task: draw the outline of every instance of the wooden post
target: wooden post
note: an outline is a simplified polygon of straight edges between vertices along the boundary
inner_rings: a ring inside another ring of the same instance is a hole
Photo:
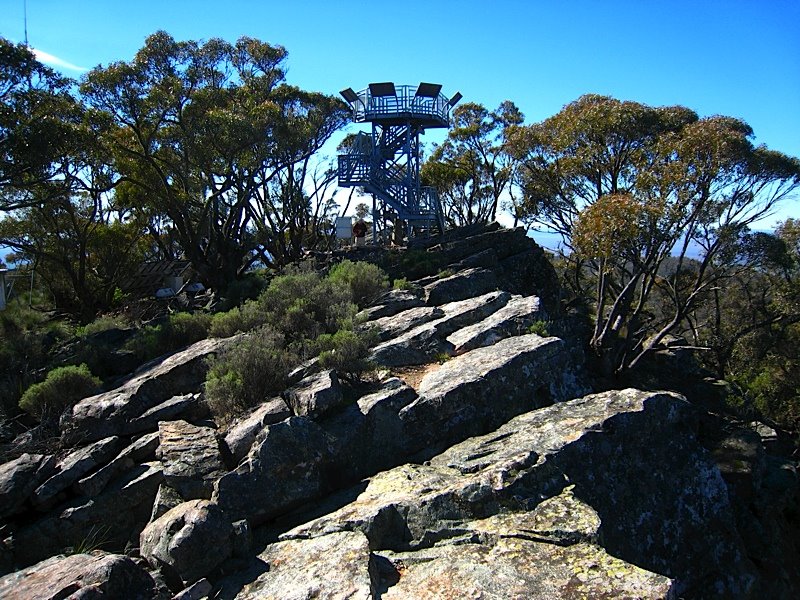
[[[0,312],[6,308],[6,275],[7,269],[0,269]]]

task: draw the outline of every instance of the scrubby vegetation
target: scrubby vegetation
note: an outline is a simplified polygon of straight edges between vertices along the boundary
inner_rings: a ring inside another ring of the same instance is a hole
[[[40,421],[47,421],[57,418],[63,410],[83,398],[97,392],[101,383],[99,378],[92,375],[86,364],[76,366],[72,365],[56,368],[49,372],[43,382],[34,384],[28,388],[22,396],[19,403],[20,408],[24,410]]]
[[[212,360],[206,384],[206,396],[213,413],[224,421],[267,399],[284,388],[289,371],[302,361],[318,356],[321,367],[334,369],[346,379],[355,380],[374,367],[366,359],[370,347],[377,341],[371,332],[358,330],[356,316],[360,304],[365,305],[388,287],[388,279],[385,273],[374,265],[346,260],[333,267],[327,276],[308,268],[294,267],[274,279],[258,298],[228,312],[215,315],[210,330],[210,334],[220,336],[246,332],[245,337],[230,351]]]

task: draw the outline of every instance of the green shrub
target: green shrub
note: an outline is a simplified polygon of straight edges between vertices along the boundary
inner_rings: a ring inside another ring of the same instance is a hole
[[[351,330],[340,330],[331,335],[321,336],[318,341],[321,352],[319,356],[319,363],[323,368],[336,370],[337,374],[349,379],[355,380],[360,379],[364,373],[375,370],[375,365],[367,360],[369,353],[370,346],[375,343],[377,336],[369,330],[362,332],[355,332]]]
[[[288,343],[298,348],[299,353],[304,353],[308,341],[316,339],[320,334],[336,332],[344,323],[351,322],[358,309],[351,299],[351,291],[349,286],[342,282],[323,278],[317,273],[309,270],[293,269],[286,274],[274,278],[267,289],[259,298],[258,303],[265,316],[265,321],[285,336]]]
[[[359,308],[363,308],[372,302],[389,287],[387,275],[376,265],[363,261],[353,262],[349,260],[344,260],[332,268],[328,276],[329,280],[335,283],[340,282],[349,286],[352,294],[352,300]]]
[[[99,378],[93,376],[86,364],[56,368],[50,371],[43,382],[37,383],[29,387],[22,396],[19,402],[19,407],[41,421],[57,417],[66,408],[73,405],[79,400],[95,393],[99,390],[100,382]]]
[[[392,287],[396,290],[408,290],[412,288],[412,283],[411,285],[407,278],[403,277],[404,278],[394,279]]]
[[[86,325],[77,329],[76,334],[79,337],[87,337],[99,333],[113,329],[121,329],[129,326],[129,324],[125,318],[121,316],[103,316],[98,318]]]
[[[298,363],[297,358],[284,349],[284,337],[269,326],[262,326],[246,336],[241,342],[222,355],[211,360],[205,386],[206,400],[213,414],[224,421],[228,420],[267,399],[285,388],[288,372]]]
[[[167,321],[158,325],[144,327],[130,340],[126,343],[125,348],[143,360],[148,360],[179,349],[206,338],[211,324],[211,314],[197,312],[199,313],[177,313],[170,315]]]
[[[10,418],[16,415],[19,409],[19,400],[26,389],[40,378],[37,374],[43,371],[47,367],[52,349],[57,346],[58,342],[69,338],[74,332],[70,326],[61,322],[50,320],[47,314],[30,308],[25,302],[14,301],[8,303],[6,310],[0,312],[0,419]]]
[[[550,335],[549,330],[549,325],[547,321],[537,320],[528,327],[527,332],[529,334],[534,334],[538,335],[542,337],[547,337]]]
[[[218,313],[213,316],[209,330],[209,336],[219,338],[229,337],[237,333],[250,331],[264,324],[267,318],[259,303],[252,301],[248,301],[240,307],[237,307],[225,312]]]

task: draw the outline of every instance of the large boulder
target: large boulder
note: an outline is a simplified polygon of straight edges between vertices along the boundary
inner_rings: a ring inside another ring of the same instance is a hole
[[[283,398],[278,397],[263,403],[259,406],[248,416],[232,424],[225,435],[224,440],[231,455],[237,463],[247,454],[255,441],[258,433],[262,431],[264,427],[281,421],[287,418],[292,414]]]
[[[595,512],[600,522],[595,538],[605,553],[673,579],[674,593],[695,597],[746,597],[754,581],[754,566],[744,557],[741,539],[735,529],[727,488],[718,470],[694,437],[695,417],[690,405],[674,394],[622,390],[588,396],[520,415],[490,434],[472,438],[454,446],[422,465],[405,465],[376,475],[353,503],[284,534],[283,539],[305,538],[352,530],[364,531],[374,550],[410,551],[442,544],[443,539],[464,538],[470,528],[463,523],[502,513],[533,511],[543,502],[567,491]],[[542,536],[557,544],[568,541],[563,534]]]
[[[221,339],[208,339],[200,341],[183,350],[151,363],[118,388],[81,400],[62,416],[61,427],[64,441],[71,444],[83,441],[93,441],[116,435],[138,433],[156,424],[146,419],[137,421],[148,410],[176,396],[180,396],[199,389],[205,378],[208,367],[208,357],[223,350],[237,341],[237,337]]]
[[[80,498],[60,506],[46,516],[14,532],[12,539],[15,561],[21,565],[29,565],[69,549],[95,544],[114,551],[122,552],[127,544],[137,542],[139,533],[149,518],[154,498],[160,484],[163,480],[163,471],[160,463],[144,463],[126,471],[109,485],[100,495],[90,499]]]
[[[373,329],[377,334],[379,339],[383,341],[397,337],[410,330],[422,324],[439,318],[445,315],[440,308],[433,306],[423,306],[408,309],[394,315],[380,318],[365,323],[363,327]]]
[[[345,410],[319,424],[335,442],[336,447],[333,464],[329,470],[339,482],[346,482],[354,481],[375,473],[382,469],[394,466],[404,458],[403,425],[399,417],[400,410],[418,397],[414,390],[398,378],[392,377],[382,382],[379,389],[363,396],[355,403],[348,405]]]
[[[505,305],[511,297],[508,292],[494,291],[474,298],[448,303],[439,307],[443,313],[442,317],[425,323],[405,332],[378,345],[372,350],[370,359],[378,364],[386,366],[402,366],[422,364],[429,362],[441,355],[451,355],[454,346],[445,340],[446,336],[461,328],[485,318]]]
[[[100,493],[108,484],[111,480],[137,464],[150,460],[155,457],[155,453],[159,445],[159,435],[157,431],[140,436],[126,447],[111,461],[98,470],[78,481],[74,486],[79,493],[85,496],[94,496]]]
[[[673,597],[674,583],[666,577],[645,570],[611,555],[593,541],[600,520],[591,508],[572,498],[559,496],[544,502],[534,512],[502,514],[462,524],[464,536],[410,552],[377,551],[375,559],[385,561],[383,583],[387,590],[381,597],[386,599],[435,598],[612,598],[663,599]],[[543,510],[538,509],[546,503],[551,504]]]
[[[113,457],[120,447],[122,443],[119,437],[109,437],[72,452],[59,461],[56,466],[57,472],[35,490],[32,500],[38,507],[46,507],[52,504],[58,494],[68,488],[82,477]]]
[[[502,287],[494,271],[481,268],[472,268],[463,270],[451,275],[437,279],[424,286],[426,302],[429,306],[435,306],[479,296]]]
[[[331,483],[325,480],[327,468],[332,462],[335,452],[335,441],[318,425],[306,417],[292,417],[279,423],[267,426],[247,456],[235,470],[224,475],[216,482],[212,499],[235,520],[246,518],[257,524],[274,517],[319,496],[323,490],[329,489]]]
[[[236,593],[236,600],[276,599],[285,600],[306,600],[312,598],[324,598],[332,600],[370,600],[376,590],[373,585],[375,574],[366,537],[361,533],[343,532],[308,540],[292,540],[270,544],[257,557],[267,570],[255,579],[244,584]],[[227,586],[233,586],[236,581],[227,581],[222,584],[223,594]]]
[[[69,556],[55,556],[30,567],[0,578],[0,597],[10,599],[40,600],[85,599],[106,598],[110,600],[125,598],[132,600],[149,600],[156,597],[156,585],[152,577],[128,557],[99,552],[73,554]]]
[[[15,459],[0,465],[0,496],[4,500],[0,506],[0,519],[4,519],[21,511],[25,502],[41,482],[41,477],[37,477],[40,467],[46,459],[46,456],[39,454],[23,454]]]
[[[215,431],[211,428],[192,425],[184,421],[159,422],[159,452],[164,471],[165,482],[179,493],[185,500],[210,498],[214,483],[226,470],[223,463]]]
[[[409,309],[424,306],[424,301],[411,291],[407,290],[390,290],[382,295],[374,304],[360,312],[358,316],[368,321],[392,316]]]
[[[537,321],[546,320],[546,315],[541,306],[540,298],[534,296],[514,296],[503,307],[487,316],[482,320],[457,330],[447,337],[447,341],[452,345],[454,354],[460,354],[476,348],[494,344],[502,339],[527,333],[528,327]]]
[[[409,452],[430,448],[440,448],[470,436],[490,431],[517,414],[582,395],[586,391],[576,382],[562,342],[557,338],[545,338],[535,335],[525,335],[505,339],[492,346],[477,349],[452,359],[424,376],[418,388],[419,397],[400,411]]]
[[[302,416],[317,419],[341,405],[344,400],[342,389],[335,371],[331,370],[326,370],[308,376],[284,392],[285,401],[295,416]]]
[[[140,553],[154,568],[165,565],[180,577],[184,583],[193,583],[211,573],[234,553],[236,530],[218,506],[206,500],[193,500],[179,505],[146,526],[140,537]]]

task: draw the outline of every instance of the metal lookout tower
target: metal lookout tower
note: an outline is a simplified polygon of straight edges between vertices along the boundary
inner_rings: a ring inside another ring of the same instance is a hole
[[[410,237],[415,232],[430,232],[435,226],[440,231],[444,230],[443,216],[435,188],[420,186],[420,172],[419,137],[427,128],[448,128],[451,108],[463,97],[459,92],[449,99],[441,93],[441,84],[421,83],[417,86],[399,85],[389,82],[369,84],[368,88],[357,93],[348,88],[340,93],[352,108],[354,121],[358,123],[367,122],[372,124],[372,136],[360,131],[346,152],[338,156],[338,184],[343,187],[362,186],[373,198],[374,240],[379,232],[384,233],[389,220],[395,221],[395,228],[402,222]]]

